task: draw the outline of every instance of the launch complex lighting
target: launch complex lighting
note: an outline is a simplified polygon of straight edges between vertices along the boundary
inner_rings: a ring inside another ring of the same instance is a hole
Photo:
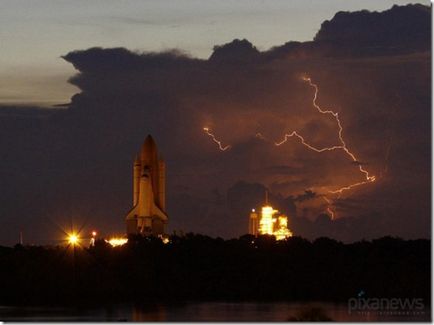
[[[273,219],[273,215],[278,212],[275,210],[270,206],[265,206],[263,207],[262,208],[262,215],[260,221],[260,228],[259,230],[261,234],[264,234],[273,235],[274,231],[273,230],[276,219]]]
[[[127,238],[123,238],[119,237],[120,238],[115,237],[113,238],[108,239],[110,240],[104,240],[108,243],[113,247],[116,247],[125,245],[128,241],[128,239]]]
[[[77,234],[73,233],[68,235],[68,242],[69,244],[74,246],[78,244],[79,244],[79,238]]]
[[[261,234],[274,235],[277,240],[282,240],[288,237],[292,237],[292,233],[287,227],[288,223],[287,216],[283,215],[279,215],[278,211],[273,209],[272,207],[267,205],[267,206],[262,207],[261,216],[259,227],[259,233]]]
[[[125,245],[128,241],[128,239],[127,238],[119,237],[113,237],[115,238],[111,238],[108,240],[104,240],[113,247],[116,247]],[[168,237],[159,235],[158,238],[160,238],[164,244],[166,244],[170,242]]]
[[[266,205],[262,207],[260,215],[259,216],[253,208],[250,215],[249,228],[249,233],[253,235],[270,235],[275,236],[277,240],[282,240],[293,235],[291,231],[288,228],[288,219],[286,215],[280,214],[278,210],[273,209],[271,205],[266,204]]]
[[[292,232],[288,228],[288,219],[286,215],[280,214],[278,210],[273,209],[271,205],[268,204],[268,189],[265,192],[265,204],[261,210],[260,216],[257,214],[255,209],[252,209],[250,216],[249,223],[249,233],[256,236],[259,234],[264,235],[270,235],[275,236],[277,240],[282,240],[288,237],[292,237]]]

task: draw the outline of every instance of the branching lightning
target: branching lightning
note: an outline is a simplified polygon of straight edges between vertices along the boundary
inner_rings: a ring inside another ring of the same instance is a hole
[[[365,184],[375,182],[376,176],[370,174],[362,165],[353,152],[349,150],[343,136],[343,127],[338,112],[335,112],[329,109],[322,109],[317,103],[317,99],[319,91],[317,84],[313,83],[310,77],[302,77],[302,80],[308,83],[314,90],[314,95],[312,100],[312,104],[319,113],[332,116],[335,120],[338,128],[338,132],[339,144],[334,146],[319,148],[308,143],[303,136],[296,131],[285,134],[283,140],[279,142],[274,142],[277,147],[287,142],[290,138],[294,137],[298,138],[303,145],[309,149],[318,153],[321,153],[327,151],[342,150],[358,167],[359,171],[363,174],[364,178],[362,181],[347,185],[337,189],[326,191],[330,194],[337,194],[339,198],[343,192]],[[232,147],[229,145],[223,146],[221,141],[216,138],[209,127],[203,127],[204,132],[216,143],[221,151],[226,151]],[[328,205],[327,211],[333,220],[337,213],[331,208],[333,201],[324,194],[321,196]],[[259,131],[254,137],[264,140],[266,139]]]
[[[360,182],[348,185],[338,189],[329,191],[329,193],[336,194],[340,194],[344,191],[367,183],[374,182],[376,178],[375,176],[370,176],[368,172],[362,166],[359,162],[355,155],[349,150],[343,138],[343,128],[341,122],[339,118],[339,113],[331,110],[324,110],[316,103],[319,90],[316,84],[312,83],[311,78],[307,77],[303,77],[303,80],[309,83],[310,86],[314,88],[315,92],[312,102],[313,105],[320,113],[332,115],[335,119],[339,130],[338,134],[340,142],[340,145],[336,145],[331,147],[317,148],[307,143],[303,137],[295,131],[289,134],[285,134],[284,139],[274,145],[279,146],[285,143],[289,138],[294,136],[298,137],[303,145],[312,150],[318,152],[330,151],[337,150],[342,150],[351,158],[353,162],[357,164],[360,171],[365,176],[365,180]]]
[[[341,149],[345,148],[341,145],[342,146],[337,146],[321,148],[316,148],[311,145],[308,144],[301,135],[300,135],[295,131],[293,131],[293,132],[289,134],[285,134],[285,136],[283,140],[280,142],[274,144],[277,146],[279,146],[285,143],[291,137],[295,136],[300,139],[301,143],[307,147],[312,150],[320,153],[320,152],[336,150],[337,149]]]
[[[212,139],[218,146],[221,151],[225,151],[231,148],[231,146],[229,145],[223,146],[221,141],[217,140],[214,134],[212,133],[210,128],[208,127],[203,127],[203,129],[207,135],[211,137]]]
[[[320,153],[325,151],[342,150],[351,158],[353,162],[357,164],[359,170],[364,176],[364,180],[333,190],[329,190],[328,193],[341,195],[345,191],[364,184],[374,182],[377,178],[373,175],[371,176],[368,171],[364,169],[354,154],[349,150],[343,137],[343,128],[339,117],[339,113],[329,110],[322,109],[317,103],[317,98],[319,90],[318,86],[314,83],[312,81],[310,77],[303,77],[302,79],[308,83],[315,91],[312,103],[319,113],[331,115],[335,120],[338,127],[338,134],[340,145],[330,146],[332,147],[317,148],[307,143],[301,135],[295,131],[285,135],[282,141],[275,143],[276,146],[280,146],[288,141],[288,139],[295,136],[300,140],[302,144],[311,150]],[[327,197],[323,196],[324,200],[330,205],[327,209],[333,220],[335,214],[330,207],[331,201]]]

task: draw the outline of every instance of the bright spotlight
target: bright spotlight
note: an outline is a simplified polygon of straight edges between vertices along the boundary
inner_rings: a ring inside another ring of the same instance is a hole
[[[78,244],[79,239],[77,235],[76,234],[73,234],[69,235],[68,239],[68,243],[72,245],[74,245]]]

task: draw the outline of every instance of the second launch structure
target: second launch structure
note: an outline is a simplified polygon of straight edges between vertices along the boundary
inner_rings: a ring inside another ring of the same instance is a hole
[[[266,197],[265,204],[261,209],[261,214],[257,213],[253,208],[249,218],[249,234],[256,236],[265,234],[270,235],[274,235],[278,241],[292,236],[292,232],[288,228],[288,219],[286,215],[281,214],[276,210],[271,207],[268,203],[268,193],[266,193]]]

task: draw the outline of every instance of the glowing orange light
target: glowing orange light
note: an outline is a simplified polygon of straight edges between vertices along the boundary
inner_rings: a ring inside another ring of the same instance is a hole
[[[162,241],[164,244],[168,244],[170,242],[169,238],[165,237],[164,238],[163,236]]]
[[[286,238],[286,237],[290,237],[292,236],[292,232],[288,229],[287,225],[288,221],[286,216],[282,215],[278,217],[278,229],[272,233],[276,236],[276,240],[282,240]]]
[[[211,134],[211,129],[208,127],[203,127],[203,129],[207,135],[211,137],[214,142],[218,144],[219,149],[222,151],[226,151],[226,150],[231,148],[231,146],[229,145],[223,146],[221,141],[217,140],[214,134],[212,132]]]
[[[292,233],[287,227],[287,216],[281,215],[277,218],[275,217],[278,211],[273,209],[272,207],[267,205],[267,206],[262,207],[261,214],[259,225],[259,234],[274,235],[277,240],[281,240],[287,237],[291,237]]]
[[[265,234],[272,235],[273,233],[273,229],[275,220],[273,220],[273,216],[277,211],[278,210],[274,210],[271,206],[265,206],[263,207],[262,207],[260,223],[260,229],[259,229],[261,234]]]
[[[108,243],[113,247],[116,247],[124,245],[128,242],[128,239],[126,238],[119,238],[113,237],[115,238],[111,238],[108,240],[104,240]]]
[[[73,233],[68,236],[68,243],[72,245],[75,245],[79,243],[79,238],[77,234]]]
[[[94,238],[97,234],[97,232],[96,231],[92,231],[92,235]]]

